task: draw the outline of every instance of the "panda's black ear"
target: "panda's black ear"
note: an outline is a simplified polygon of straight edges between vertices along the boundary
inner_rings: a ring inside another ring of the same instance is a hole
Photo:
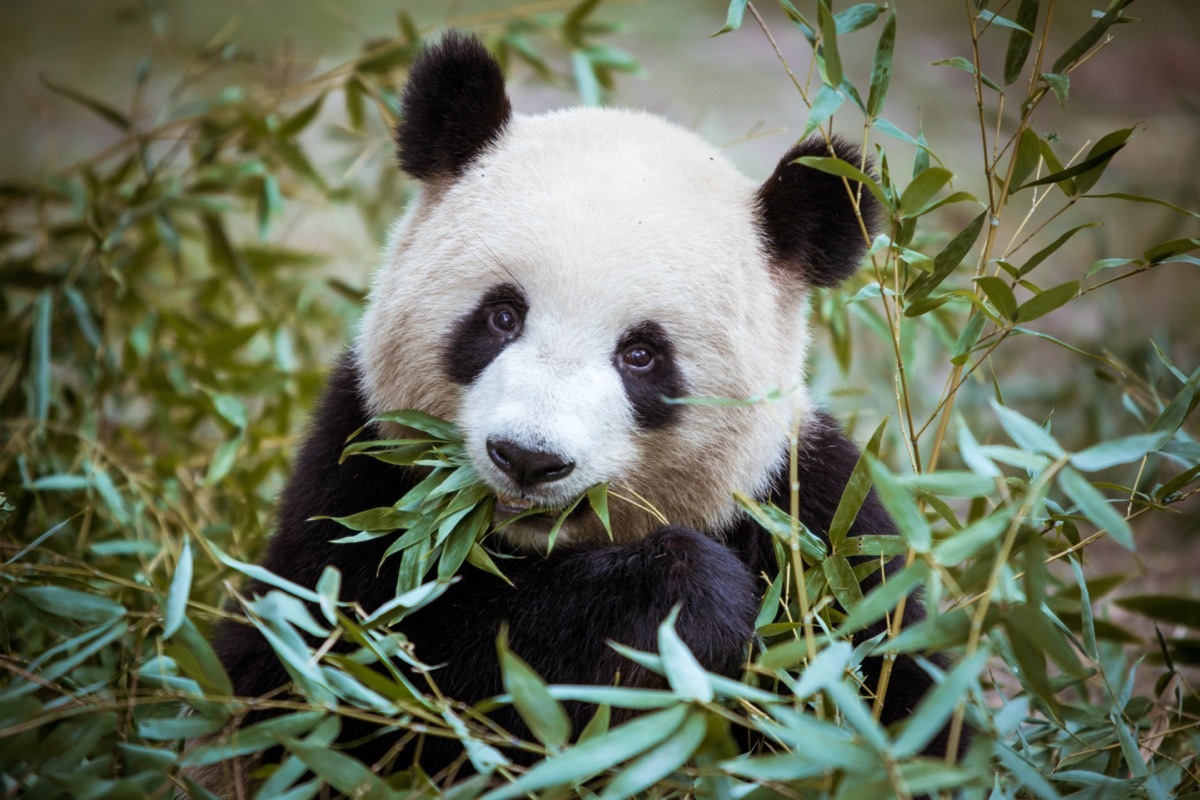
[[[420,180],[457,177],[490,144],[498,139],[511,119],[512,112],[500,66],[475,36],[449,30],[438,43],[424,50],[412,65],[402,99],[401,120],[396,131],[399,161],[405,172]]]
[[[860,149],[835,136],[829,144],[821,137],[813,137],[795,146],[784,155],[772,175],[758,190],[760,221],[770,254],[775,262],[799,272],[807,283],[819,286],[836,286],[854,272],[867,248],[867,242],[842,178],[792,162],[804,156],[836,156],[856,166],[860,165]],[[869,235],[873,238],[879,227],[879,203],[872,194],[852,180],[849,187],[859,198],[859,209]]]

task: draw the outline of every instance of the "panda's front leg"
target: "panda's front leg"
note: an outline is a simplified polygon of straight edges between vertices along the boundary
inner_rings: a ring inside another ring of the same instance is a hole
[[[663,686],[663,679],[630,662],[607,645],[610,640],[642,650],[657,651],[657,629],[675,605],[681,606],[676,631],[707,670],[733,676],[741,670],[759,604],[756,579],[733,551],[701,532],[678,526],[664,526],[638,542],[563,549],[544,559],[527,559],[514,579],[516,590],[506,608],[511,648],[552,683],[610,684],[619,675],[622,686]]]

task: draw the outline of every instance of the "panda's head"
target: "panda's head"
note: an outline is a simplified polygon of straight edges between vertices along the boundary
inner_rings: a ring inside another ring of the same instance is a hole
[[[497,493],[497,517],[510,516],[530,504],[561,509],[598,482],[610,481],[610,509],[615,537],[633,540],[668,521],[718,533],[736,517],[733,490],[760,495],[785,457],[790,425],[806,413],[803,372],[808,341],[806,314],[808,287],[834,285],[851,272],[863,254],[876,207],[863,191],[858,216],[842,179],[791,163],[801,155],[830,155],[826,141],[809,141],[789,151],[764,185],[746,179],[718,151],[695,136],[651,114],[621,110],[577,108],[534,116],[513,115],[498,65],[476,39],[452,33],[417,59],[405,91],[398,140],[401,165],[422,187],[393,233],[384,264],[376,273],[355,350],[370,410],[417,408],[458,422],[477,471]],[[543,549],[552,518],[532,516],[504,529],[512,543]],[[559,541],[597,540],[605,534],[592,514],[576,514],[564,525]],[[670,398],[758,398],[769,392],[784,399],[751,404],[671,403]],[[853,149],[834,143],[842,158],[857,159]]]

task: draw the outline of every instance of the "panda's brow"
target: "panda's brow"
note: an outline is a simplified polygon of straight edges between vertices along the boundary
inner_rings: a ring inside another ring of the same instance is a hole
[[[459,230],[460,241],[465,245],[468,252],[482,266],[498,274],[503,273],[501,277],[506,276],[528,297],[528,292],[520,281],[488,245],[469,222],[456,220],[456,226]],[[464,227],[469,228],[474,242],[469,241],[462,231]],[[486,254],[487,260],[480,259],[476,245]]]

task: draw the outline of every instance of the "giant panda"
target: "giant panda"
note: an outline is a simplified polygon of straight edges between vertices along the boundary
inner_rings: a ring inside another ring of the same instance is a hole
[[[787,151],[765,183],[753,183],[699,137],[647,112],[579,107],[532,116],[513,113],[499,66],[476,38],[451,32],[415,60],[405,91],[397,137],[400,166],[420,185],[374,276],[359,333],[331,375],[281,499],[278,525],[261,564],[279,576],[312,587],[327,564],[340,569],[344,596],[370,611],[393,597],[397,559],[380,560],[389,540],[335,545],[345,530],[327,519],[395,503],[421,476],[370,458],[339,458],[348,437],[382,411],[417,408],[458,423],[475,470],[495,493],[497,522],[533,506],[562,508],[600,481],[641,497],[670,522],[630,503],[610,502],[612,540],[592,513],[570,515],[548,555],[549,516],[525,517],[497,533],[488,545],[513,556],[502,563],[512,586],[468,564],[444,595],[400,624],[422,662],[441,665],[434,675],[443,694],[471,704],[502,692],[495,641],[504,624],[513,650],[551,683],[659,686],[663,679],[618,655],[608,641],[656,651],[656,629],[678,604],[677,632],[707,670],[737,676],[746,662],[765,583],[778,572],[771,538],[734,505],[734,490],[788,508],[789,429],[798,425],[799,518],[812,531],[825,534],[859,453],[830,417],[808,399],[802,380],[811,337],[805,315],[812,287],[836,286],[855,269],[877,227],[877,207],[869,192],[859,192],[858,214],[842,180],[794,163],[803,155],[860,156],[840,141],[808,140]],[[289,682],[271,649],[251,626],[229,622],[219,627],[214,644],[239,696],[264,696]],[[886,724],[906,716],[932,682],[924,670],[904,657],[896,662],[882,718]],[[896,533],[893,523],[872,494],[866,500],[849,535]],[[460,755],[456,741],[426,737],[419,762],[432,775]],[[345,732],[368,765],[388,753],[395,737],[365,737],[362,730]],[[670,403],[678,397],[751,398],[772,392],[786,400],[736,405]],[[915,597],[907,605],[907,623],[923,615]],[[593,710],[571,708],[578,731]],[[868,684],[878,678],[879,660],[865,662]],[[862,583],[866,592],[880,580],[877,571]]]

